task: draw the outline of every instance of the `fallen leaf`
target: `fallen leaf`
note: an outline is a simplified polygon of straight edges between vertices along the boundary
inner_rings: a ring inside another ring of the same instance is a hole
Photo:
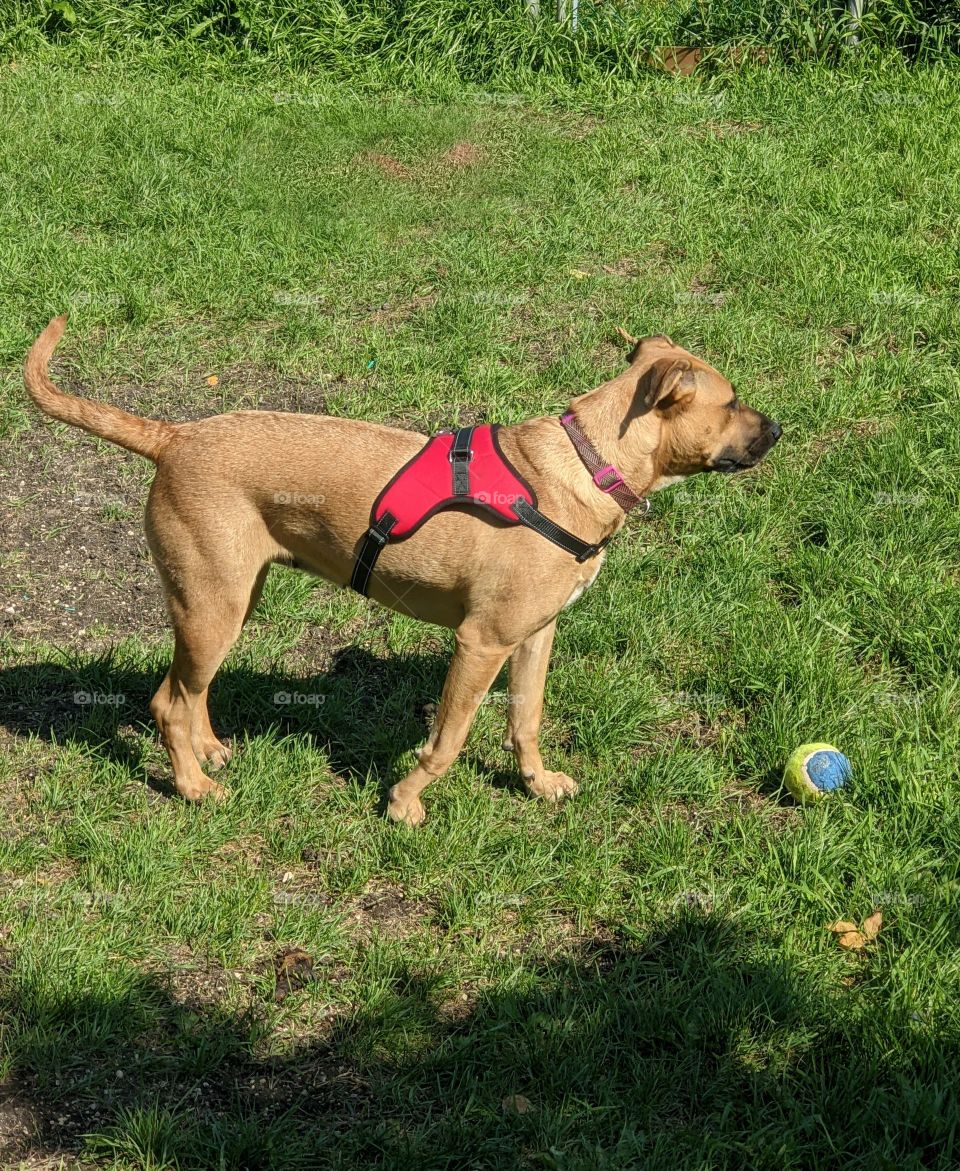
[[[874,940],[881,930],[883,920],[881,911],[877,910],[863,921],[861,931],[868,940]]]
[[[845,934],[851,932],[855,932],[857,928],[855,923],[844,920],[839,920],[827,925],[826,929],[831,932],[837,934]]]
[[[845,950],[861,950],[865,947],[867,940],[860,931],[854,930],[841,935],[838,940],[839,946]]]
[[[217,375],[211,375],[206,378],[206,383],[211,386],[217,386],[220,380]]]
[[[510,1114],[523,1115],[529,1113],[532,1109],[532,1104],[529,1099],[522,1095],[514,1095],[503,1098],[501,1105],[504,1112]]]
[[[570,275],[577,279],[584,279],[592,275],[587,271],[579,269],[570,269]]]

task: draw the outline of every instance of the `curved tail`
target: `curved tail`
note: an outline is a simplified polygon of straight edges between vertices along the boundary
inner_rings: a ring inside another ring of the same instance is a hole
[[[34,403],[46,414],[58,420],[81,428],[155,461],[176,430],[173,424],[151,419],[141,418],[109,405],[64,393],[49,379],[48,368],[49,360],[65,330],[67,315],[52,319],[34,343],[27,356],[24,369],[25,386]]]

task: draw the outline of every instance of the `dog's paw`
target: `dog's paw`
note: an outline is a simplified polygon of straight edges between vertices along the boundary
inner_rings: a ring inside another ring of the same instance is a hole
[[[389,793],[389,798],[386,810],[387,815],[390,820],[412,827],[416,827],[423,823],[426,817],[426,810],[418,797],[396,794],[396,785]]]
[[[229,763],[233,755],[233,749],[214,738],[203,742],[194,741],[194,753],[201,764],[206,764],[211,771],[216,771]]]
[[[224,800],[228,795],[228,790],[219,783],[203,776],[201,781],[193,781],[183,784],[177,784],[177,792],[185,801],[196,802],[210,800],[218,802]]]
[[[528,793],[533,796],[552,802],[556,802],[575,795],[580,787],[571,777],[563,773],[546,771],[539,777],[524,777],[524,784]]]
[[[228,746],[218,742],[215,748],[207,748],[204,758],[206,764],[211,771],[216,771],[228,764],[232,758],[233,754],[233,750]]]

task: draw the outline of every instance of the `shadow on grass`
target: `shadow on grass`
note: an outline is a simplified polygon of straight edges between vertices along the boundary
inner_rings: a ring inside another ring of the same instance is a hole
[[[222,667],[210,691],[210,714],[214,728],[226,739],[259,734],[278,728],[285,733],[306,735],[314,747],[327,753],[332,771],[350,780],[388,782],[400,756],[423,741],[429,726],[423,707],[439,698],[449,660],[441,654],[379,658],[362,649],[348,647],[338,651],[329,670],[307,677],[237,665]],[[157,735],[147,707],[164,674],[132,668],[113,654],[66,663],[46,662],[19,665],[0,670],[0,727],[21,735],[33,734],[62,743],[85,744],[156,785],[146,772],[150,750],[134,732],[145,729],[153,739]]]
[[[29,1114],[33,1134],[20,1153],[84,1150],[86,1158],[117,1159],[111,1166],[202,1169],[399,1168],[772,1168],[914,1168],[956,1165],[958,1039],[915,1028],[865,983],[852,990],[824,989],[811,974],[770,959],[769,946],[730,922],[691,915],[662,923],[641,940],[595,943],[574,955],[512,972],[509,990],[494,988],[452,1008],[436,994],[428,971],[395,966],[377,974],[377,994],[364,1006],[340,1006],[326,1035],[301,1039],[292,1056],[261,1056],[267,1002],[241,1013],[183,1003],[162,980],[125,972],[114,994],[58,994],[53,976],[13,970],[2,980],[7,1049],[12,1065],[6,1088]]]

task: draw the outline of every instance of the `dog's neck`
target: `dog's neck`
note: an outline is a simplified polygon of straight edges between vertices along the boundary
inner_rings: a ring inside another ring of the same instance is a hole
[[[578,422],[600,455],[617,467],[634,493],[644,497],[661,476],[657,457],[661,446],[662,424],[653,417],[651,412],[629,419],[637,382],[636,375],[628,372],[573,400],[571,406]]]

